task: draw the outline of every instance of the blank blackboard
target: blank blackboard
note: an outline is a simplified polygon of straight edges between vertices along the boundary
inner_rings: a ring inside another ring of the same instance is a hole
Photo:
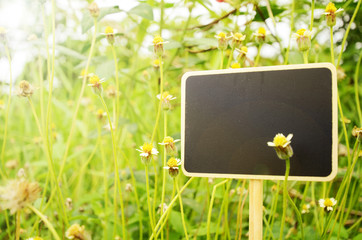
[[[284,179],[285,167],[285,161],[278,158],[273,148],[267,146],[267,142],[272,140],[277,133],[282,133],[286,136],[290,133],[294,134],[291,145],[295,153],[291,159],[290,180],[323,181],[331,180],[337,173],[337,149],[338,143],[337,128],[337,95],[336,71],[334,65],[327,63],[309,64],[210,71],[189,72],[182,77],[182,156],[184,173],[188,176],[258,179]]]

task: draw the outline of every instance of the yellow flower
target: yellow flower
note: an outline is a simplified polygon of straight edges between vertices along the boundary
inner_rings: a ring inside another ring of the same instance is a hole
[[[113,45],[114,43],[114,31],[112,27],[111,26],[107,26],[105,29],[105,33],[104,33],[108,42],[109,42],[109,44]]]
[[[264,35],[266,35],[266,31],[264,27],[259,27],[258,32],[258,34],[266,36]]]
[[[43,240],[43,238],[37,236],[33,238],[29,238],[26,240]]]
[[[89,77],[90,75],[89,79],[89,83],[88,86],[91,86],[96,94],[101,94],[103,90],[102,85],[103,82],[105,82],[104,80],[99,78],[98,76],[94,74],[90,74]]]
[[[325,10],[324,15],[326,15],[327,25],[331,27],[333,27],[336,23],[336,14],[341,12],[344,10],[342,9],[338,9],[336,8],[334,3],[330,2],[329,2]]]
[[[169,171],[170,176],[172,177],[176,177],[178,175],[179,171],[179,165],[181,165],[181,160],[173,157],[172,157],[168,160],[167,164],[168,165],[164,167],[164,169],[168,169]]]
[[[66,232],[66,236],[68,239],[81,240],[86,240],[85,227],[78,224],[72,224],[74,225],[70,226]]]
[[[289,134],[286,138],[283,134],[279,133],[274,137],[273,142],[268,142],[267,145],[274,148],[279,158],[284,160],[293,156],[293,150],[290,145],[293,134]]]
[[[328,198],[324,199],[320,199],[318,202],[320,206],[321,207],[327,211],[332,211],[333,209],[333,205],[334,207],[337,203],[337,199],[336,201],[334,198]]]
[[[240,63],[236,62],[235,62],[231,64],[231,68],[236,69],[237,68],[241,68],[241,67]]]
[[[96,113],[96,115],[98,119],[98,120],[102,120],[104,117],[105,116],[107,115],[106,112],[105,113],[103,109],[98,109]]]
[[[362,128],[359,128],[356,126],[355,125],[352,131],[352,135],[357,138],[357,140],[361,142],[362,140]]]
[[[32,96],[33,92],[34,92],[34,88],[33,87],[28,81],[22,80],[19,84],[19,95],[24,97],[28,97]]]
[[[39,198],[39,194],[41,190],[37,182],[30,182],[23,178],[22,179],[9,181],[9,183],[4,187],[0,187],[0,209],[9,209],[11,214],[13,214],[19,210],[23,209],[28,204],[30,204]]]
[[[245,60],[247,52],[248,52],[248,48],[246,46],[242,46],[239,50],[237,47],[236,51],[240,53],[239,54],[238,58],[242,60],[242,61]]]
[[[291,36],[296,39],[298,46],[299,50],[302,51],[306,51],[310,49],[311,43],[311,32],[307,30],[302,28],[303,29],[300,29],[295,33]]]
[[[162,101],[162,106],[164,110],[168,110],[172,108],[170,101],[176,99],[176,97],[172,97],[174,96],[170,94],[167,91],[163,92],[162,97],[161,98],[161,94],[158,94],[157,97],[159,99]]]
[[[161,63],[159,59],[157,59],[153,60],[153,64],[152,62],[153,67],[157,69],[158,68],[160,67],[160,63]]]
[[[219,34],[215,36],[218,40],[218,48],[223,51],[226,50],[227,46],[228,46],[228,42],[229,40],[232,36],[227,37],[225,33],[224,32],[220,32]]]
[[[255,33],[252,34],[256,37],[256,42],[259,44],[263,43],[264,42],[265,42],[266,37],[267,33],[265,28],[263,27],[259,27],[258,31]]]
[[[172,155],[172,156],[177,154],[177,148],[175,144],[176,142],[180,141],[179,139],[175,140],[171,137],[170,136],[166,136],[163,141],[163,142],[158,144],[165,146],[166,152],[167,154]]]
[[[158,57],[161,57],[162,56],[164,51],[163,47],[164,43],[168,43],[166,42],[165,42],[161,36],[157,35],[156,35],[153,40],[154,52]]]
[[[140,153],[140,154],[142,162],[145,164],[148,164],[151,160],[154,155],[156,156],[158,153],[157,149],[153,147],[154,146],[150,143],[144,143],[144,145],[140,147],[141,148],[136,150],[142,153]]]
[[[234,34],[232,33],[231,35],[233,39],[232,42],[233,43],[235,47],[239,47],[239,45],[241,45],[243,40],[245,40],[246,36],[240,33],[236,33]]]
[[[303,214],[308,213],[309,213],[310,205],[311,204],[303,204],[302,207],[301,213]]]

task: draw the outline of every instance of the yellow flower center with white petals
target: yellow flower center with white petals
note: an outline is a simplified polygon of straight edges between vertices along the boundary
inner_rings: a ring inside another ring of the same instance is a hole
[[[324,202],[325,207],[333,207],[334,205],[331,199],[327,198],[326,198]]]
[[[114,32],[113,28],[109,26],[107,26],[105,30],[105,34],[113,34]]]
[[[171,95],[166,91],[167,92],[163,92],[161,99],[161,100],[165,100],[166,99],[167,100]]]
[[[162,37],[160,36],[156,36],[155,38],[154,36],[153,43],[154,45],[158,45],[163,43],[164,41]]]
[[[220,38],[226,38],[226,34],[224,32],[220,32],[217,36]]]
[[[175,142],[173,141],[175,140],[171,137],[168,136],[164,138],[163,143],[168,144]]]
[[[263,35],[267,34],[266,33],[266,31],[264,27],[260,27],[258,30],[258,34]]]
[[[286,138],[283,134],[278,134],[274,137],[273,142],[277,148],[278,147],[281,146],[281,147],[288,142]]]
[[[96,85],[100,84],[100,78],[96,75],[92,75],[94,76],[91,76],[89,80],[90,84],[95,85]]]
[[[304,36],[304,34],[306,31],[306,29],[302,29],[304,28],[300,29],[296,32],[299,36]]]
[[[246,46],[242,46],[244,47],[241,47],[241,51],[245,53],[249,52],[248,51],[248,48]]]
[[[151,153],[153,148],[153,145],[149,143],[145,143],[142,147],[142,151],[146,153]]]
[[[243,34],[239,33],[235,33],[234,36],[235,39],[238,40],[242,40],[244,36]]]
[[[160,64],[160,60],[159,59],[155,59],[153,62],[154,67],[155,66],[159,66]]]
[[[334,3],[331,2],[330,1],[326,7],[325,12],[332,14],[334,14],[337,10],[337,8],[336,8]]]
[[[174,158],[170,158],[167,163],[167,166],[171,168],[175,168],[178,167],[178,163],[176,159]]]

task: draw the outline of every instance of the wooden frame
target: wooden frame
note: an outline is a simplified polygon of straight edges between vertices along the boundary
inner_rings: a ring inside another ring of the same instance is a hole
[[[190,76],[211,75],[234,73],[260,72],[267,71],[293,70],[296,69],[328,68],[331,72],[332,80],[332,154],[331,152],[332,160],[332,170],[329,176],[323,177],[299,176],[290,176],[287,180],[312,181],[330,181],[336,176],[338,169],[338,120],[337,97],[337,75],[335,66],[330,63],[317,63],[313,64],[283,65],[278,66],[262,67],[231,69],[221,70],[199,71],[185,73],[182,78],[181,93],[181,149],[182,167],[183,171],[186,176],[221,178],[251,179],[272,180],[284,180],[284,175],[280,176],[274,175],[265,175],[231,174],[209,173],[204,173],[190,172],[186,171],[184,166],[185,146],[185,114],[186,84],[187,80]]]

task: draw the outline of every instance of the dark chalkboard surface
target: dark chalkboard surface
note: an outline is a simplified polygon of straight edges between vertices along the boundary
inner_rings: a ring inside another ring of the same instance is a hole
[[[182,156],[184,173],[189,176],[264,179],[284,179],[285,167],[285,161],[278,158],[273,148],[267,146],[267,142],[272,140],[277,133],[282,133],[286,136],[290,133],[294,134],[291,145],[295,153],[291,159],[290,180],[323,181],[331,180],[337,172],[337,98],[336,94],[337,88],[335,67],[327,62],[318,64],[309,64],[210,71],[190,72],[185,74],[182,79]]]

